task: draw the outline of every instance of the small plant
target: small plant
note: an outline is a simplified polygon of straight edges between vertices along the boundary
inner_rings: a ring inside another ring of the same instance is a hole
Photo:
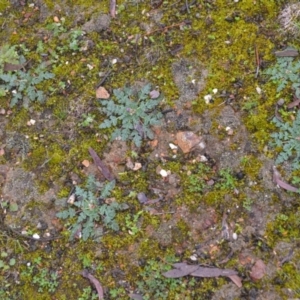
[[[32,282],[38,285],[38,292],[42,293],[43,292],[46,290],[50,293],[54,293],[57,288],[59,283],[58,280],[58,274],[55,272],[49,272],[49,270],[47,269],[42,269],[41,271],[32,278]]]
[[[10,258],[8,262],[7,260],[8,256],[7,252],[3,251],[2,251],[0,255],[1,256],[0,263],[0,271],[1,269],[5,271],[9,269],[15,265],[16,263],[16,259],[14,258]]]
[[[112,191],[115,185],[115,181],[108,182],[104,186],[102,183],[95,181],[95,177],[89,176],[85,189],[77,186],[75,190],[75,196],[77,201],[74,201],[71,207],[57,214],[58,217],[62,219],[75,218],[75,223],[71,227],[71,239],[73,239],[75,234],[82,229],[82,236],[83,240],[87,240],[89,238],[95,238],[96,229],[95,231],[96,224],[102,221],[106,227],[115,231],[119,231],[119,226],[115,218],[118,211],[126,209],[126,205],[120,204],[115,201],[111,201],[108,203],[104,203]]]
[[[235,189],[236,185],[236,181],[231,172],[229,169],[221,169],[219,173],[220,177],[221,177],[220,182],[216,184],[216,187],[220,188],[221,190],[230,189]]]
[[[61,18],[60,22],[56,23],[51,23],[46,26],[46,29],[52,32],[54,37],[58,36],[63,33],[67,31],[67,29],[63,26],[65,22],[65,18]]]
[[[188,177],[188,183],[187,181],[188,186],[187,188],[189,192],[194,193],[202,193],[203,190],[206,185],[204,180],[198,176],[194,174],[193,174]]]
[[[82,45],[82,41],[81,41],[80,37],[84,35],[84,32],[80,30],[74,30],[70,32],[68,37],[66,40],[66,44],[65,44],[62,46],[57,46],[57,49],[60,54],[62,54],[68,51],[79,52]]]
[[[88,113],[89,114],[84,114],[82,115],[84,119],[83,120],[79,125],[82,127],[89,127],[95,120],[95,115]]]
[[[290,84],[293,89],[294,89],[296,97],[299,98],[300,96],[300,81],[299,74],[300,64],[300,60],[294,61],[294,57],[277,57],[277,63],[272,67],[267,69],[264,73],[270,76],[270,78],[277,86],[277,92],[280,92]]]
[[[26,277],[31,281],[38,286],[38,292],[43,293],[41,292],[47,291],[50,293],[54,293],[56,290],[59,284],[58,279],[58,273],[56,272],[50,271],[49,269],[45,268],[40,269],[41,257],[37,257],[39,258],[34,259],[32,264],[27,264],[26,269],[22,271],[21,276],[22,277]]]
[[[171,264],[177,260],[172,256],[168,256],[165,263],[160,262],[156,260],[149,260],[144,268],[140,274],[140,279],[137,283],[138,289],[142,295],[144,300],[157,299],[192,299],[185,296],[185,295],[190,294],[191,297],[193,293],[192,291],[195,284],[195,280],[191,279],[186,282],[182,279],[166,278],[161,274],[171,269]],[[170,298],[171,294],[173,296]],[[193,297],[193,299],[197,299]]]
[[[114,90],[113,93],[116,99],[116,103],[112,99],[106,100],[99,100],[102,106],[101,111],[108,117],[100,124],[100,128],[106,128],[117,127],[112,134],[112,139],[120,138],[124,141],[133,140],[136,146],[140,147],[142,140],[147,138],[152,139],[154,135],[150,127],[154,125],[159,125],[162,119],[162,115],[157,108],[162,98],[157,91],[151,91],[151,84],[146,84],[139,93],[134,93],[132,89],[128,87]]]
[[[19,57],[17,51],[14,49],[16,48],[15,46],[11,46],[7,44],[6,44],[1,47],[0,48],[0,74],[2,74],[4,69],[5,63],[14,64],[18,64],[19,62]]]
[[[126,297],[126,292],[124,288],[122,287],[120,288],[116,288],[112,289],[109,291],[110,295],[111,298],[114,299],[120,299],[121,296]]]
[[[244,207],[247,211],[251,211],[251,207],[253,203],[253,200],[250,198],[246,198],[243,202],[243,209]]]
[[[25,72],[20,70],[13,72],[9,72],[5,74],[0,74],[0,80],[5,83],[0,86],[0,89],[5,90],[6,93],[10,93],[12,98],[10,104],[11,107],[15,106],[19,101],[23,101],[23,106],[27,108],[30,101],[37,101],[43,103],[45,100],[45,96],[42,90],[37,90],[37,85],[45,80],[53,78],[54,74],[46,71],[46,67],[42,64],[32,71]]]
[[[81,295],[78,299],[79,300],[95,300],[99,299],[98,295],[94,292],[92,291],[91,287],[88,287],[83,289],[83,293]]]
[[[278,129],[279,127],[279,132],[273,133],[272,132],[271,137],[275,140],[270,144],[273,146],[280,147],[281,151],[275,161],[277,165],[284,162],[291,158],[292,167],[295,171],[300,168],[300,111],[298,111],[295,119],[292,124],[288,123],[289,122],[283,123],[276,118],[273,119],[273,122]]]
[[[144,211],[140,211],[132,217],[129,215],[126,216],[125,219],[126,228],[128,229],[130,234],[132,235],[136,235],[139,231],[141,229],[139,229],[137,224],[139,219],[143,212]]]

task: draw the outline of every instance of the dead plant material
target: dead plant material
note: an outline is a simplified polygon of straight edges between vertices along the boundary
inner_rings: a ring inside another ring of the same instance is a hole
[[[287,32],[296,37],[300,34],[299,28],[300,10],[300,3],[290,3],[285,6],[285,7],[280,13],[278,19],[282,27],[282,31]]]
[[[300,99],[295,99],[295,100],[288,104],[287,107],[289,109],[291,109],[300,105]]]
[[[115,18],[116,14],[116,0],[110,0],[110,14],[112,18]]]
[[[103,300],[104,298],[103,288],[102,287],[99,281],[91,274],[86,270],[83,270],[81,274],[84,277],[88,279],[95,288],[98,294],[98,296],[99,300]]]
[[[294,249],[290,249],[290,250],[287,256],[282,259],[279,264],[279,266],[282,266],[284,263],[289,262],[292,258],[294,253]]]
[[[275,166],[273,168],[273,179],[274,183],[275,183],[280,187],[288,191],[295,192],[299,192],[299,188],[297,188],[285,182],[280,179],[281,177],[280,173],[277,170]]]
[[[299,54],[297,49],[291,47],[287,47],[287,48],[281,51],[276,51],[275,54],[276,57],[295,57],[299,55],[297,54]]]
[[[176,263],[172,265],[175,269],[170,270],[162,274],[164,276],[168,278],[178,278],[183,277],[188,275],[196,277],[207,277],[205,278],[224,276],[230,278],[238,287],[242,287],[242,282],[240,277],[237,275],[237,271],[229,269],[212,268],[208,267],[202,267],[198,265],[189,265],[185,263]]]
[[[99,157],[95,151],[91,148],[89,148],[89,152],[94,161],[95,164],[100,171],[106,179],[110,181],[114,180],[114,176],[113,175],[109,170],[108,168],[104,163]]]

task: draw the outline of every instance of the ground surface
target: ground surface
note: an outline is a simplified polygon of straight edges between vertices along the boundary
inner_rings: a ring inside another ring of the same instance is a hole
[[[0,97],[0,119],[1,155],[0,160],[1,208],[0,238],[1,246],[0,271],[1,286],[0,291],[1,299],[99,299],[93,286],[82,274],[84,268],[102,284],[105,299],[147,299],[300,299],[299,194],[280,189],[273,180],[273,168],[278,149],[270,147],[271,135],[276,129],[272,121],[278,99],[283,96],[287,102],[293,101],[293,89],[279,93],[262,71],[275,63],[274,51],[285,49],[287,45],[299,46],[298,39],[282,31],[277,16],[288,1],[253,0],[233,1],[220,0],[172,1],[117,1],[116,16],[110,10],[108,1],[62,1],[56,4],[52,1],[37,0],[33,2],[0,0],[1,45],[16,46],[16,52],[27,60],[22,69],[28,72],[43,62],[55,77],[44,81],[36,87],[47,95],[44,103],[30,102],[26,108],[26,95],[12,108],[10,104],[14,91]],[[148,83],[164,97],[158,108],[163,114],[162,122],[153,128],[153,140],[145,139],[139,148],[130,141],[110,140],[112,129],[99,129],[105,117],[100,110],[102,102],[96,99],[96,89],[101,85],[112,95],[114,89],[130,86],[139,91]],[[69,234],[78,217],[60,219],[56,214],[80,202],[80,197],[73,197],[76,186],[84,187],[88,176],[92,175],[103,184],[108,177],[96,165],[89,152],[90,148],[94,149],[117,183],[110,196],[103,199],[97,198],[97,206],[116,202],[124,206],[113,218],[119,227],[114,231],[105,222],[103,216],[92,225],[93,238],[83,239],[80,227],[73,238]],[[175,279],[162,276],[176,262],[237,271],[237,278],[207,276],[196,277],[189,275]],[[287,162],[277,167],[286,182],[299,175]],[[281,112],[285,120],[292,120],[297,106],[293,112]],[[41,237],[37,242],[31,238],[35,233]]]

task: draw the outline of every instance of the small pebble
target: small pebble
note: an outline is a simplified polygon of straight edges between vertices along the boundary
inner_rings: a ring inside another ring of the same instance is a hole
[[[38,240],[39,238],[40,240],[40,236],[37,234],[33,234],[32,238],[33,236],[33,238]]]
[[[167,177],[169,174],[169,172],[163,169],[161,170],[160,170],[159,174],[163,177]]]
[[[198,255],[194,254],[190,256],[190,259],[193,261],[197,261],[197,256]]]
[[[171,143],[169,143],[169,147],[173,150],[179,149],[177,148],[179,147]]]

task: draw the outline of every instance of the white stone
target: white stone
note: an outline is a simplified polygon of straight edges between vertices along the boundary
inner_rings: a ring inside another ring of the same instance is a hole
[[[212,99],[212,97],[209,93],[208,95],[205,95],[204,98],[206,104],[209,104]]]
[[[169,143],[169,147],[173,150],[179,149],[177,148],[179,147],[171,143]]]
[[[193,261],[197,261],[197,256],[198,255],[194,254],[190,256],[190,259]]]
[[[208,160],[204,155],[200,155],[200,162],[207,162]]]
[[[236,240],[237,240],[238,236],[237,237],[237,233],[233,233],[232,236],[233,239]]]
[[[40,240],[40,236],[39,235],[35,233],[36,234],[33,234],[32,238],[33,236],[33,238],[38,240],[39,238]]]
[[[167,177],[169,174],[170,173],[163,169],[161,170],[160,170],[159,174],[163,177]]]
[[[260,95],[262,91],[260,87],[257,86],[256,89],[257,93]]]

